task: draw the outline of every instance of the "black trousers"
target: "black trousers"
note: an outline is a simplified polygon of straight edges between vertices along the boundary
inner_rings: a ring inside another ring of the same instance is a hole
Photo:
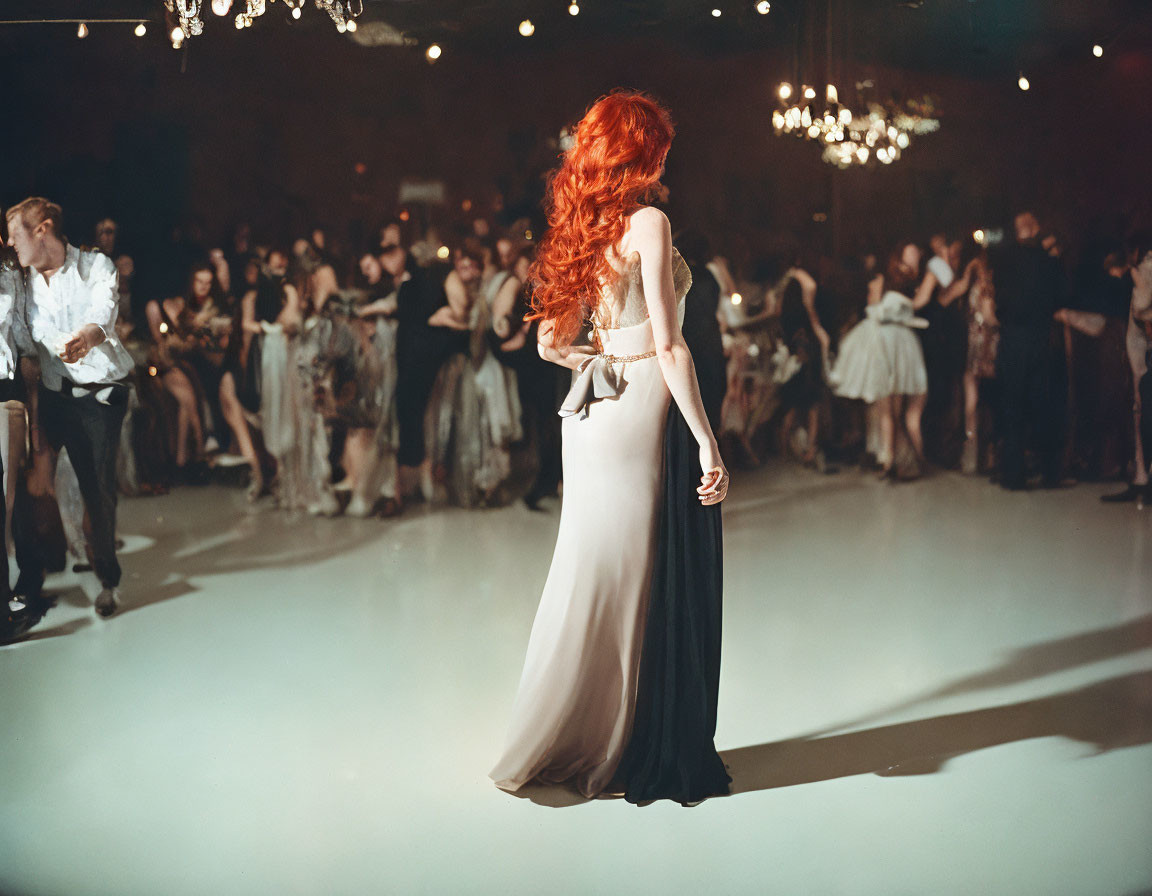
[[[39,425],[43,436],[55,452],[65,447],[76,473],[79,488],[90,523],[89,544],[92,552],[94,571],[104,587],[117,587],[122,574],[115,552],[117,494],[116,469],[121,430],[127,407],[127,388],[115,386],[109,404],[100,403],[93,394],[80,397],[47,389],[41,386],[39,390]]]
[[[1026,454],[1029,447],[1035,448],[1044,484],[1057,485],[1061,477],[1066,376],[1061,363],[1061,357],[1050,344],[1047,331],[1015,333],[1005,328],[1002,332],[998,353],[997,377],[1001,390],[1001,422],[1003,442],[1001,454],[1000,482],[1005,488],[1023,488],[1027,479]]]
[[[416,467],[424,462],[426,455],[424,420],[429,401],[440,367],[440,358],[430,352],[422,356],[413,352],[400,355],[396,397],[396,407],[399,433],[398,462],[401,466]]]
[[[559,369],[551,363],[537,360],[536,363],[526,363],[517,368],[517,381],[526,429],[537,453],[539,465],[536,477],[527,494],[528,498],[538,498],[555,494],[562,478],[562,421],[557,412],[560,401],[558,394]]]

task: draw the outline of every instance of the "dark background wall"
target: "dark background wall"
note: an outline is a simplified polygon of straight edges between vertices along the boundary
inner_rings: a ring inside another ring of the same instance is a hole
[[[466,198],[482,214],[502,202],[508,215],[537,209],[544,174],[555,161],[557,133],[601,93],[617,85],[646,89],[670,105],[679,128],[668,169],[673,226],[698,225],[741,261],[788,241],[814,252],[846,251],[939,227],[961,229],[998,224],[1021,205],[1033,205],[1072,243],[1118,237],[1131,227],[1152,223],[1150,176],[1152,64],[1143,31],[1119,32],[1104,59],[1091,58],[1092,33],[1076,38],[1077,50],[1034,55],[1027,95],[1015,87],[1016,72],[1003,64],[965,74],[963,62],[934,67],[930,52],[910,62],[893,53],[871,52],[863,37],[836,64],[842,85],[869,77],[886,90],[939,97],[940,132],[919,139],[890,167],[838,172],[820,161],[817,147],[771,134],[775,84],[796,71],[798,45],[716,47],[704,39],[650,32],[584,35],[562,42],[451,46],[435,66],[424,61],[423,47],[363,47],[327,28],[304,31],[274,24],[242,33],[210,21],[210,31],[175,52],[161,38],[135,39],[128,26],[103,26],[80,42],[66,26],[0,28],[6,123],[0,146],[0,205],[35,192],[65,204],[74,240],[86,240],[98,216],[120,219],[126,240],[142,245],[163,239],[181,222],[198,221],[209,240],[218,240],[238,220],[249,220],[264,238],[286,241],[315,224],[327,225],[339,238],[354,242],[395,209],[402,178],[441,179],[449,185],[450,203],[429,213],[435,223],[450,224]]]

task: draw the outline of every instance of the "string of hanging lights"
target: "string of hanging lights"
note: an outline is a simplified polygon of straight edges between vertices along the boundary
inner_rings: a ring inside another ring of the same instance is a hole
[[[202,34],[204,26],[204,0],[163,0],[165,9],[176,18],[179,23],[172,33],[173,44],[179,44],[186,38]],[[211,10],[218,18],[231,15],[234,5],[237,11],[233,21],[237,29],[250,28],[254,21],[266,13],[269,5],[278,0],[230,0],[211,0]],[[357,28],[357,19],[364,11],[363,0],[314,0],[315,7],[328,14],[340,33],[355,32]],[[305,0],[281,0],[290,11],[294,19],[300,19]]]
[[[887,165],[899,157],[903,142],[914,135],[937,129],[940,123],[930,116],[911,114],[922,119],[915,127],[904,127],[898,122],[886,120],[890,112],[876,110],[873,103],[859,117],[854,113],[845,137],[839,137],[840,129],[831,128],[832,140],[828,139],[830,130],[822,124],[826,117],[808,104],[794,106],[785,103],[773,118],[776,132],[795,135],[821,141],[826,145],[825,159],[844,168],[860,163],[861,156]],[[180,48],[187,39],[203,34],[206,16],[205,7],[218,17],[227,17],[235,10],[233,21],[237,29],[246,29],[267,12],[270,4],[281,2],[295,21],[300,19],[308,0],[161,0],[175,25],[168,34],[174,47]],[[77,25],[76,38],[86,39],[92,24],[134,24],[137,38],[148,33],[145,21],[132,18],[25,18],[0,20],[0,26],[63,24]],[[328,13],[339,33],[355,33],[364,10],[364,0],[312,0],[316,9]],[[770,0],[741,0],[740,6],[750,6],[759,15],[766,16],[773,10]],[[526,17],[516,27],[522,37],[529,38],[535,34],[536,25]],[[445,51],[439,43],[432,43],[424,51],[429,62],[436,62]],[[702,0],[701,7],[719,20],[733,4],[711,7]],[[580,0],[559,0],[573,17],[581,15]],[[1105,56],[1105,43],[1092,44],[1091,53],[1097,60]],[[1032,86],[1022,71],[1017,84],[1021,91],[1028,91]],[[383,41],[387,44],[410,45],[418,42],[409,39]],[[852,138],[852,132],[859,134],[869,152],[861,153],[860,141]],[[888,131],[894,125],[898,136],[885,142]],[[874,143],[867,143],[870,130],[876,134]],[[804,125],[806,107],[812,122]],[[808,135],[814,124],[819,129],[815,136]],[[880,156],[876,154],[879,149],[889,150]],[[841,108],[835,114],[839,121]],[[903,118],[897,110],[894,117]]]

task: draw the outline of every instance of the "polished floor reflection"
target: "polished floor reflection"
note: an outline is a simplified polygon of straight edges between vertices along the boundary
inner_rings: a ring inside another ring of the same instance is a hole
[[[1152,892],[1152,512],[1100,505],[1101,485],[1015,495],[951,473],[896,487],[854,472],[832,477],[775,467],[737,478],[726,508],[726,617],[718,744],[734,776],[735,795],[690,809],[660,803],[638,809],[616,800],[582,801],[564,790],[532,789],[519,799],[496,790],[484,776],[499,752],[533,612],[552,552],[558,514],[533,514],[521,506],[489,511],[416,511],[398,521],[319,520],[246,507],[238,491],[211,488],[124,502],[125,611],[105,622],[91,611],[92,582],[71,575],[53,580],[60,604],[28,640],[0,651],[0,894],[249,894],[508,893],[1055,894],[1117,896]]]

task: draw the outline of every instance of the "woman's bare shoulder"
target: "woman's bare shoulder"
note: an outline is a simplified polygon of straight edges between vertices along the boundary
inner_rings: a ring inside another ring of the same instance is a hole
[[[650,206],[643,206],[630,216],[626,233],[621,245],[627,255],[637,252],[644,254],[651,252],[662,253],[671,242],[671,230],[669,220],[661,210]]]
[[[667,217],[660,209],[650,206],[642,206],[630,215],[628,230],[631,236],[658,236],[664,232],[670,232],[670,223]]]

